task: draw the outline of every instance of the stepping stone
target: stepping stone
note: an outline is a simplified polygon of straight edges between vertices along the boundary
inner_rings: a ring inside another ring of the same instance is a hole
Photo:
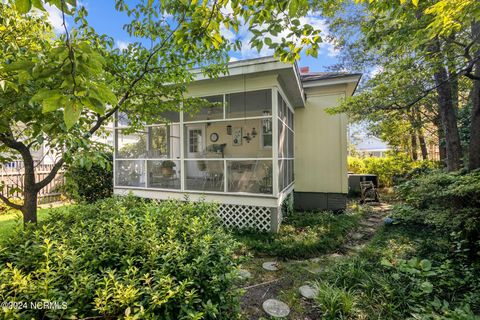
[[[364,234],[356,232],[357,233],[354,233],[350,236],[355,240],[359,240],[363,238],[364,236]]]
[[[274,299],[269,299],[265,301],[264,301],[262,305],[263,308],[265,312],[269,315],[273,317],[281,318],[286,317],[288,316],[290,312],[290,307],[289,309],[288,305],[281,301]]]
[[[262,264],[262,266],[265,270],[272,271],[277,271],[279,270],[279,266],[277,262],[266,262]]]
[[[248,279],[252,277],[252,275],[249,271],[244,269],[240,269],[239,271],[239,275],[240,279],[244,280]]]
[[[300,294],[305,298],[309,299],[313,299],[314,297],[318,295],[318,289],[315,288],[308,285],[304,285],[299,288],[299,290]]]
[[[365,221],[361,221],[360,224],[361,225],[363,226],[372,227],[376,225],[377,224],[366,220]]]
[[[359,251],[364,248],[364,244],[360,245],[357,245],[353,246],[349,245],[345,245],[344,248],[348,250],[355,251],[355,252]]]
[[[341,254],[337,253],[334,253],[329,256],[334,259],[342,258],[345,257]]]
[[[324,271],[325,269],[326,268],[317,264],[310,265],[304,268],[306,270],[311,273],[316,274],[318,274]]]

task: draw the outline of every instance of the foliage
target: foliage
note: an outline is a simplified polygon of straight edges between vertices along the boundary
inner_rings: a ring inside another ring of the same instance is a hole
[[[322,314],[322,319],[343,319],[348,318],[352,316],[355,309],[355,296],[349,291],[335,287],[327,283],[317,283],[314,287],[318,290],[318,294],[315,297],[315,302],[318,306]]]
[[[357,255],[338,263],[321,275],[318,281],[333,292],[351,295],[348,301],[355,301],[352,312],[357,318],[368,319],[475,319],[480,312],[477,292],[480,288],[480,271],[479,267],[461,255],[451,253],[441,233],[437,233],[428,228],[420,229],[416,226],[398,226],[394,225],[379,231],[369,245]],[[340,305],[335,305],[329,313],[340,313],[344,308]]]
[[[236,277],[237,263],[233,256],[236,244],[221,228],[216,216],[216,206],[212,204],[169,201],[159,203],[143,201],[133,197],[107,199],[91,205],[80,205],[52,211],[40,228],[28,228],[18,231],[7,241],[0,251],[0,296],[3,301],[35,301],[66,302],[66,308],[37,310],[27,309],[1,309],[3,318],[85,318],[92,317],[136,319],[233,319],[237,313],[237,292],[231,286]]]
[[[396,180],[408,174],[413,170],[418,168],[433,167],[437,166],[434,162],[426,161],[412,161],[411,158],[403,154],[394,154],[383,158],[371,157],[364,158],[352,157],[348,157],[348,171],[357,174],[374,174],[378,176],[380,185],[386,187],[392,187],[396,182]]]
[[[25,202],[21,205],[13,204],[1,193],[0,198],[11,206],[22,210],[26,222],[36,222],[35,199],[39,191],[49,183],[64,164],[70,164],[81,156],[86,161],[101,160],[97,153],[105,150],[105,146],[94,141],[93,136],[102,132],[103,126],[110,121],[117,111],[130,115],[132,130],[146,123],[164,123],[163,112],[183,110],[188,113],[196,108],[199,98],[185,98],[187,86],[197,76],[191,69],[196,68],[203,76],[213,78],[226,73],[230,50],[241,50],[241,40],[225,35],[237,33],[242,26],[254,34],[249,45],[260,51],[264,45],[274,50],[275,56],[286,62],[292,62],[298,59],[303,48],[310,55],[316,56],[321,42],[320,32],[307,23],[300,23],[300,19],[309,14],[308,0],[228,1],[139,1],[134,4],[123,0],[115,0],[115,9],[128,17],[124,29],[132,40],[126,49],[114,48],[114,38],[98,33],[89,25],[86,7],[73,0],[9,0],[0,2],[0,15],[2,38],[0,53],[0,150],[2,162],[22,157],[27,177],[23,186]],[[35,181],[31,151],[41,147],[60,157],[50,173],[42,181]],[[50,26],[44,4],[50,4],[61,10],[64,32],[56,35]],[[67,28],[66,16],[71,16],[73,22]],[[31,14],[31,8],[41,9]]]
[[[319,1],[324,14],[330,17],[333,32],[338,38],[342,53],[341,63],[334,68],[362,71],[368,75],[357,95],[348,98],[331,112],[347,112],[352,119],[366,121],[375,128],[371,131],[394,145],[401,145],[405,153],[409,147],[409,141],[436,140],[437,144],[445,142],[447,156],[445,160],[449,171],[458,170],[463,156],[457,122],[457,110],[467,111],[466,101],[475,101],[475,88],[480,85],[480,80],[476,74],[480,68],[478,64],[480,43],[476,37],[480,12],[480,3],[474,0],[377,1]],[[473,128],[477,126],[477,112],[471,112],[464,124]],[[469,149],[478,147],[477,135],[470,135]]]
[[[458,172],[452,173],[447,173],[439,171],[419,175],[405,182],[398,187],[398,193],[406,204],[397,206],[393,216],[400,222],[421,224],[434,227],[448,235],[458,251],[469,251],[473,255],[478,255],[480,246],[480,217],[478,213],[480,206],[480,169],[467,173]]]
[[[65,174],[65,183],[64,190],[68,197],[78,202],[83,202],[92,203],[98,200],[110,197],[113,193],[113,155],[110,153],[98,154],[98,156],[108,160],[104,160],[84,163],[83,158],[68,167]]]
[[[308,212],[302,213],[298,212],[286,217],[281,226],[279,233],[260,233],[252,231],[241,231],[236,234],[237,239],[245,245],[247,249],[251,250],[257,254],[263,254],[276,256],[289,259],[314,257],[332,250],[342,243],[349,231],[355,226],[363,212],[361,208],[357,206],[357,209],[345,214],[335,214],[331,212]]]

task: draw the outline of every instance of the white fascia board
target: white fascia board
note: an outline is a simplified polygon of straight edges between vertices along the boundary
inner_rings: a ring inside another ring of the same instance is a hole
[[[320,87],[341,84],[358,83],[361,77],[360,75],[354,75],[350,76],[342,77],[330,79],[323,79],[303,82],[303,88]]]

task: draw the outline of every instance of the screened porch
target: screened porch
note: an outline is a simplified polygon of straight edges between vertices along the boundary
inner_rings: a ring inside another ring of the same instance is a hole
[[[294,113],[283,93],[277,87],[260,90],[226,93],[201,98],[206,102],[206,106],[199,108],[198,112],[190,114],[185,112],[167,114],[168,124],[147,125],[139,130],[128,130],[128,119],[123,115],[118,115],[115,124],[115,159],[114,163],[115,181],[115,188],[144,189],[185,193],[243,194],[275,196],[292,186],[294,179],[294,130],[293,125]]]

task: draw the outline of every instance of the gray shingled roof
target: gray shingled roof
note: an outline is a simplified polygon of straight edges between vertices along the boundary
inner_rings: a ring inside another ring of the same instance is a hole
[[[309,72],[311,73],[302,74],[300,75],[302,82],[321,80],[329,79],[346,77],[358,75],[362,75],[359,73],[335,72]]]

